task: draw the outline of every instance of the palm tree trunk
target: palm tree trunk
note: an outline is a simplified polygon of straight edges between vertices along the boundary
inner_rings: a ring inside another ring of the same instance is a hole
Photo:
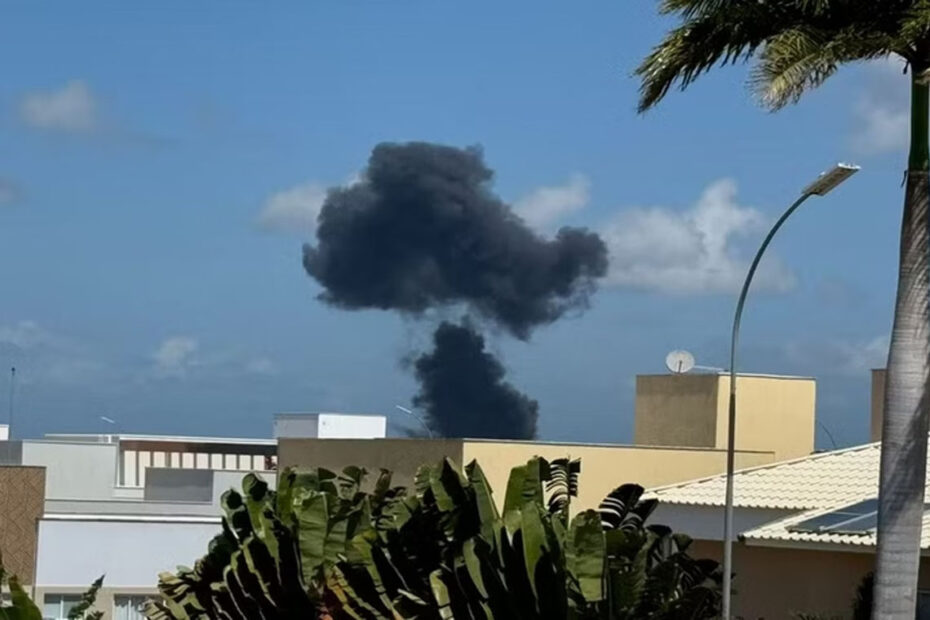
[[[920,71],[912,69],[911,145],[906,182],[906,190],[901,237],[899,277],[894,320],[888,360],[882,440],[878,534],[873,617],[883,619],[914,620],[916,607],[921,533],[925,490],[928,431],[928,362],[930,358],[930,331],[928,327],[928,252],[928,198],[930,149],[928,145],[928,86],[917,82]]]

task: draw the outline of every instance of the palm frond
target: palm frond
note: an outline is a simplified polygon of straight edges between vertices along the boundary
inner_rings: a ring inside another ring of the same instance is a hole
[[[926,40],[930,32],[930,0],[914,0],[911,7],[900,24],[900,38],[910,41],[917,41]]]
[[[757,0],[662,0],[660,12],[678,15],[682,20],[646,58],[635,72],[641,80],[639,111],[645,111],[660,101],[675,84],[683,90],[711,67],[747,61],[758,55],[759,63],[752,73],[750,83],[766,106],[775,109],[797,100],[804,92],[820,85],[844,63],[881,57],[896,53],[913,62],[918,48],[930,33],[930,0]]]
[[[797,102],[804,93],[819,86],[837,71],[840,65],[847,62],[872,59],[888,55],[891,41],[883,34],[865,31],[851,27],[841,31],[830,33],[810,27],[798,27],[783,32],[767,42],[751,75],[750,84],[764,106],[770,109],[778,109],[789,103]]]
[[[685,21],[668,33],[664,40],[644,59],[635,73],[641,80],[639,111],[645,111],[662,99],[675,83],[683,89],[717,64],[733,64],[747,60],[769,39],[793,23],[791,14],[775,3],[764,3],[757,0],[733,0],[725,3],[702,0],[698,9],[687,8],[692,4],[683,0],[667,0],[663,8],[679,12]]]

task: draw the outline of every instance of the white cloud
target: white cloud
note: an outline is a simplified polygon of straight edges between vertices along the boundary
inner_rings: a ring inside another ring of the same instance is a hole
[[[30,126],[42,129],[75,133],[92,131],[97,128],[98,121],[96,100],[85,82],[73,79],[59,90],[28,93],[21,99],[19,111],[22,120]]]
[[[197,340],[186,336],[173,336],[164,340],[155,351],[153,355],[157,371],[161,374],[167,376],[183,376],[196,362],[194,357],[199,347]]]
[[[267,230],[282,232],[292,232],[307,235],[312,235],[316,228],[316,221],[326,196],[326,189],[319,184],[312,182],[307,182],[271,195],[265,202],[257,219],[258,225]]]
[[[766,218],[754,208],[741,206],[737,203],[737,185],[732,179],[721,179],[708,186],[694,206],[684,212],[661,207],[631,209],[621,213],[600,232],[610,252],[610,269],[606,280],[611,284],[677,294],[692,294],[733,292],[739,290],[748,269],[749,260],[734,249],[734,240],[765,229]],[[764,259],[754,280],[753,287],[775,291],[786,291],[794,286],[795,278],[788,268],[776,257],[770,254]]]
[[[577,173],[571,176],[566,184],[557,186],[546,186],[538,188],[518,200],[514,205],[514,209],[532,228],[543,229],[555,223],[567,215],[583,208],[588,204],[590,197],[590,180],[584,175]]]
[[[854,125],[851,140],[853,148],[863,154],[877,154],[885,152],[905,150],[909,140],[909,114],[908,83],[909,77],[903,74],[904,66],[903,61],[894,57],[871,63],[867,68],[866,89],[855,104],[853,118]]]
[[[11,345],[21,350],[27,351],[44,346],[51,345],[56,342],[56,338],[46,330],[38,325],[35,321],[29,320],[23,320],[11,325],[0,325],[0,344],[4,344]]]
[[[246,364],[245,368],[248,373],[268,376],[277,374],[278,370],[277,366],[271,359],[262,357],[253,359]]]
[[[810,340],[788,343],[785,349],[788,359],[807,372],[812,372],[817,374],[859,377],[867,376],[871,369],[884,367],[887,362],[889,339],[886,335],[855,341],[836,339],[822,341]]]

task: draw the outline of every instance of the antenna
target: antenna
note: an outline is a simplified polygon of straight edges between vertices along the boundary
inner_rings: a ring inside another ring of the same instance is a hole
[[[665,362],[668,369],[674,374],[683,374],[688,372],[695,367],[695,361],[694,357],[690,352],[683,350],[672,350],[666,357]]]

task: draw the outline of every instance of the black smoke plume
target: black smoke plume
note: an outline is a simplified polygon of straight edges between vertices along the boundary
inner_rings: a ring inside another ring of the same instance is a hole
[[[382,144],[375,146],[360,182],[329,193],[319,216],[316,247],[305,246],[303,261],[306,271],[326,288],[320,297],[327,303],[348,309],[378,308],[416,314],[433,307],[463,304],[479,316],[503,327],[522,340],[528,338],[533,327],[555,321],[568,309],[585,306],[598,278],[607,272],[607,247],[597,235],[582,229],[562,228],[553,240],[543,239],[527,227],[489,187],[493,174],[485,165],[479,148],[462,149],[426,143]]]
[[[419,357],[414,363],[415,373],[421,387],[413,402],[427,413],[427,424],[433,432],[448,437],[472,437],[514,439],[535,438],[539,404],[504,381],[505,370],[501,363],[490,353],[486,351],[484,338],[467,323],[463,325],[442,322],[434,334],[434,350]]]
[[[520,339],[527,339],[535,327],[555,321],[572,308],[584,308],[608,266],[606,246],[596,234],[577,228],[562,228],[552,240],[534,233],[491,189],[493,172],[485,165],[479,148],[462,149],[427,143],[382,143],[375,147],[358,183],[329,191],[318,220],[316,246],[304,246],[303,263],[306,271],[323,286],[322,301],[346,309],[385,309],[415,316],[430,308],[464,307],[471,316],[502,328]],[[484,348],[484,339],[469,321],[463,327],[443,322],[434,334],[434,350],[415,360],[415,373],[421,387],[413,403],[426,411],[431,431],[454,437],[534,438],[539,405],[504,381],[504,366]]]

